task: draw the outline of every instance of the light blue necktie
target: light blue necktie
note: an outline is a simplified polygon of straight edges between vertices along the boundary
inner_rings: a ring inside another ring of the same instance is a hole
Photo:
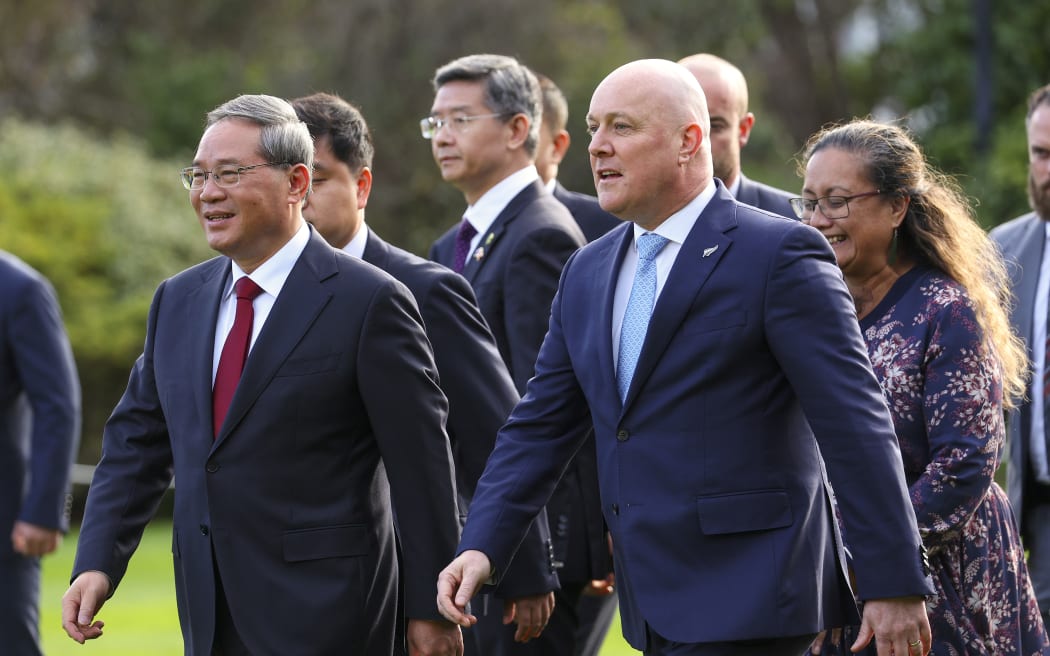
[[[652,233],[645,233],[637,238],[638,262],[631,291],[622,322],[617,365],[617,381],[621,400],[625,400],[644,341],[656,298],[657,282],[655,259],[658,254],[668,242],[668,238]]]

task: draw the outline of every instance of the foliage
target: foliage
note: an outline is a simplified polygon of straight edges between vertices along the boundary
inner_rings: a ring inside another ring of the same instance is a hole
[[[84,396],[85,462],[93,462],[102,422],[121,392],[131,365],[142,346],[146,314],[153,290],[162,279],[210,255],[177,177],[177,164],[151,159],[140,142],[119,134],[106,141],[90,137],[69,124],[47,128],[11,118],[0,123],[0,248],[14,253],[47,276],[56,289],[78,365]]]

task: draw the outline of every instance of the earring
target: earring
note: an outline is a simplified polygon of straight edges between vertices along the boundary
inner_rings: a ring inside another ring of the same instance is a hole
[[[898,255],[898,228],[894,228],[893,235],[888,254],[888,262],[891,266],[896,263]]]

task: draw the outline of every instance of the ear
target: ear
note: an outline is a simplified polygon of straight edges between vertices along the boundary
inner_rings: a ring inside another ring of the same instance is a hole
[[[289,187],[289,200],[294,204],[299,204],[306,196],[309,190],[312,177],[310,169],[303,163],[294,164],[288,173]]]
[[[893,215],[895,228],[899,228],[909,207],[911,198],[906,195],[894,195],[891,199],[891,208]]]
[[[750,133],[753,127],[755,119],[753,113],[747,111],[746,115],[741,118],[738,127],[738,136],[739,144],[741,148],[745,146],[749,139]]]
[[[356,196],[359,209],[363,209],[366,207],[372,184],[372,175],[370,169],[366,166],[361,169],[356,181]]]
[[[566,154],[571,142],[571,138],[568,131],[562,129],[553,137],[552,146],[551,161],[556,164],[560,164]]]
[[[508,149],[522,148],[529,134],[530,122],[525,114],[520,113],[513,116],[506,124],[510,131],[510,137],[507,143]]]
[[[683,129],[682,138],[678,155],[678,162],[680,166],[686,164],[694,158],[703,143],[703,132],[699,123],[694,123],[687,124]]]

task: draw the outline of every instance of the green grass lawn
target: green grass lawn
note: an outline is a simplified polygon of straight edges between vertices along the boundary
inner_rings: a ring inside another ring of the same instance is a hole
[[[82,646],[69,639],[61,628],[61,598],[67,587],[77,538],[75,530],[68,535],[59,551],[44,559],[41,598],[41,633],[44,653],[50,656],[137,656],[180,656],[183,652],[175,599],[171,555],[171,524],[157,521],[148,528],[117,594],[107,602],[97,617],[106,623],[103,637]],[[600,656],[637,656],[638,652],[629,647],[621,636],[618,616],[602,648]]]

